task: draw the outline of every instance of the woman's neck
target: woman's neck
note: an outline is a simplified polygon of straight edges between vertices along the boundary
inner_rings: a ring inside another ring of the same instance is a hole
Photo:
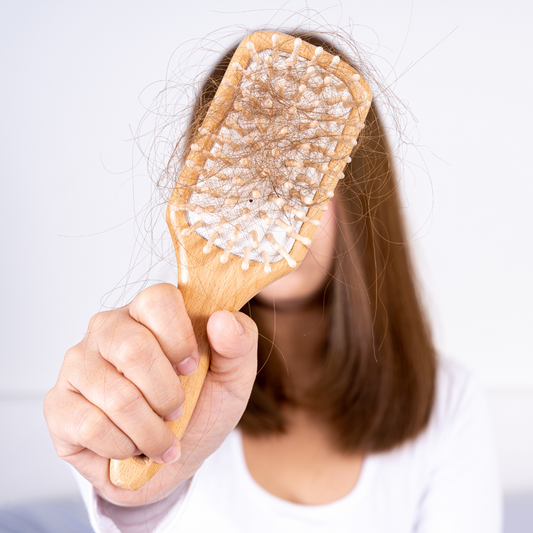
[[[256,302],[253,308],[253,318],[258,325],[261,332],[268,340],[273,342],[273,356],[279,357],[287,369],[287,388],[295,399],[301,397],[320,375],[320,363],[327,338],[328,322],[322,295],[309,300],[300,302],[282,303],[274,303]]]

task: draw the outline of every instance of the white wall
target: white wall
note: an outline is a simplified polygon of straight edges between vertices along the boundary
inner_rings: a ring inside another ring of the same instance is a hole
[[[147,253],[139,246],[145,234],[141,209],[151,199],[146,165],[131,141],[150,101],[167,79],[167,65],[175,65],[181,51],[170,57],[179,45],[230,25],[262,27],[272,18],[276,26],[305,5],[302,1],[289,1],[281,12],[263,11],[264,3],[257,0],[184,2],[170,1],[20,2],[0,5],[0,147],[2,248],[0,321],[3,346],[0,356],[0,418],[9,422],[1,425],[0,456],[25,449],[29,433],[12,429],[13,422],[29,408],[38,421],[41,397],[54,384],[65,350],[81,339],[89,317],[101,308],[103,302],[116,302],[122,284],[132,265],[134,245],[141,256]],[[533,360],[530,339],[533,297],[531,235],[533,227],[530,204],[533,190],[530,160],[532,89],[530,25],[533,13],[532,3],[516,0],[501,3],[475,0],[422,2],[394,1],[330,3],[310,1],[326,21],[344,26],[353,21],[353,36],[366,46],[399,99],[404,101],[413,116],[406,115],[408,141],[398,153],[403,162],[405,201],[440,349],[475,371],[489,389],[501,445],[505,484],[509,490],[533,490],[533,474],[529,455],[533,442],[526,424],[533,419]],[[0,494],[0,502],[31,495],[23,489]],[[44,486],[48,475],[34,459],[27,459]],[[151,279],[173,279],[168,269],[154,269]],[[32,453],[53,457],[48,441]],[[143,269],[137,269],[130,280],[139,278]],[[45,438],[44,425],[35,433]],[[1,473],[15,478],[15,470]]]

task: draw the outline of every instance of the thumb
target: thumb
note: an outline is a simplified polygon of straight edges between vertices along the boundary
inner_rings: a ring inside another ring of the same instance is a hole
[[[237,379],[239,375],[243,377],[252,370],[255,378],[257,363],[257,349],[258,331],[255,322],[248,316],[238,312],[220,311],[214,313],[210,318],[207,325],[207,334],[212,350],[212,356],[210,369],[211,373],[219,374],[219,377],[225,381]]]

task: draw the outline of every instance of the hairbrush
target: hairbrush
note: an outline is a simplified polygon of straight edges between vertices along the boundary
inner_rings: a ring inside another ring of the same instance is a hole
[[[199,129],[194,135],[178,177],[167,210],[167,219],[177,256],[178,284],[196,336],[201,357],[197,371],[189,377],[180,376],[186,395],[184,414],[179,420],[167,423],[175,435],[181,439],[192,415],[209,368],[210,349],[206,333],[207,321],[213,312],[221,310],[238,310],[263,288],[296,268],[304,258],[317,227],[354,148],[371,104],[371,91],[358,72],[339,58],[298,38],[275,32],[257,32],[247,36],[238,46]],[[116,486],[136,491],[153,477],[162,466],[143,456],[135,456],[125,461],[110,460],[110,478]]]

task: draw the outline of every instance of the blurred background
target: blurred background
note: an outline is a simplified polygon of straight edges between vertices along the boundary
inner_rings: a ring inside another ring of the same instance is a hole
[[[159,118],[147,112],[179,64],[184,65],[193,48],[202,52],[188,62],[207,65],[247,29],[339,26],[349,31],[380,72],[383,82],[376,95],[395,94],[401,129],[383,100],[382,104],[397,153],[406,213],[440,352],[470,368],[485,385],[493,418],[507,508],[506,533],[533,530],[533,481],[533,351],[531,341],[533,326],[532,176],[531,153],[533,108],[532,37],[533,4],[524,0],[443,0],[416,2],[410,0],[274,2],[247,0],[189,2],[157,0],[71,2],[22,0],[0,3],[0,171],[1,175],[0,214],[2,231],[0,393],[0,509],[77,498],[77,488],[66,465],[56,457],[42,414],[44,394],[54,385],[65,351],[83,337],[89,318],[102,309],[130,299],[142,286],[137,280],[176,282],[171,268],[157,257],[169,251],[158,209],[152,210],[154,190],[142,151],[150,148],[153,138],[150,128]]]

